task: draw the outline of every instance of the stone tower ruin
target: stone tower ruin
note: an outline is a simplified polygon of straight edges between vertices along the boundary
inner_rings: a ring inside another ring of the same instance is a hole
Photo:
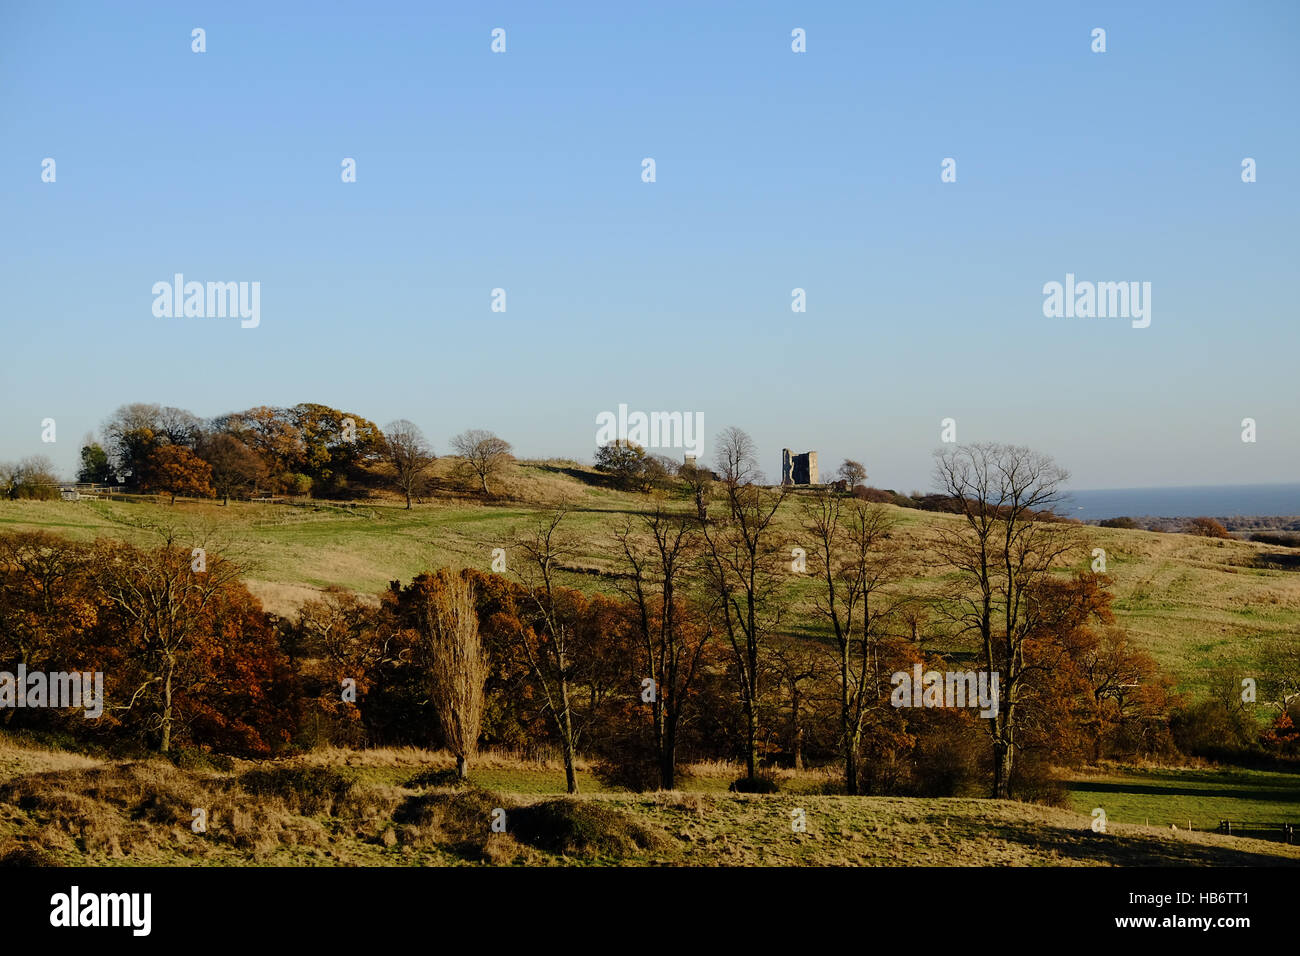
[[[794,454],[787,448],[782,451],[782,485],[812,485],[819,484],[819,476],[816,450],[800,454]]]

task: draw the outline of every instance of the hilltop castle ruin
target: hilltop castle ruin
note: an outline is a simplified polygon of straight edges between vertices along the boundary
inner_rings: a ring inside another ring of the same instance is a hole
[[[800,454],[794,454],[787,448],[782,451],[782,462],[781,481],[782,485],[815,485],[820,483],[816,450]]]

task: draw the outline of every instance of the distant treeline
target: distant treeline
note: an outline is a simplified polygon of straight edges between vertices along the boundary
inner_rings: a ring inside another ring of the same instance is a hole
[[[1229,539],[1238,537],[1263,543],[1293,547],[1300,546],[1300,520],[1287,517],[1214,518],[1206,516],[1191,518],[1166,518],[1152,517],[1136,518],[1124,516],[1097,521],[1098,527],[1192,534],[1207,537]],[[1268,529],[1249,534],[1244,533],[1254,528]]]
[[[208,498],[259,495],[307,495],[343,499],[387,488],[406,495],[408,501],[427,487],[429,468],[437,456],[416,425],[401,419],[382,429],[360,415],[310,402],[286,408],[261,406],[204,420],[184,409],[147,403],[133,403],[118,408],[102,425],[99,438],[89,435],[81,451],[77,482],[137,492]],[[490,482],[510,460],[510,445],[489,432],[470,429],[451,440],[462,474],[486,494],[491,492]],[[47,458],[36,456],[15,464],[0,463],[0,495],[12,498],[58,498],[60,485]]]

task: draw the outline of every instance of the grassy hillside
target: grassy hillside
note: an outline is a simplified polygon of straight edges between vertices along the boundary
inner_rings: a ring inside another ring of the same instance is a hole
[[[475,788],[447,787],[451,757],[415,750],[323,751],[271,765],[234,761],[224,767],[180,769],[164,761],[109,761],[0,742],[0,853],[14,861],[86,865],[565,865],[1177,865],[1300,865],[1300,846],[1111,821],[1105,834],[1092,832],[1089,814],[1023,804],[973,799],[916,799],[819,795],[798,789],[817,786],[817,774],[785,776],[780,795],[733,795],[717,788],[737,767],[690,768],[682,790],[658,794],[592,793],[575,799],[556,796],[563,783],[559,767],[488,755],[474,775]],[[506,833],[492,833],[491,818],[497,808],[506,812]],[[206,832],[194,833],[195,808],[205,811]],[[803,811],[804,833],[791,827],[794,812]]]
[[[601,574],[615,568],[613,533],[623,520],[647,506],[648,498],[606,489],[584,468],[567,464],[531,463],[514,469],[510,500],[487,503],[453,494],[405,509],[389,503],[342,506],[326,503],[304,505],[186,502],[171,506],[150,501],[0,502],[0,528],[45,529],[82,538],[148,539],[140,522],[177,521],[214,530],[246,558],[250,586],[269,609],[286,615],[323,587],[334,585],[370,594],[422,570],[444,565],[489,568],[493,548],[504,547],[546,507],[563,502],[573,511],[565,523],[579,550],[564,583],[585,590],[610,590],[612,579]],[[1269,637],[1300,634],[1300,573],[1270,559],[1279,549],[1266,545],[1142,531],[1090,528],[1076,566],[1086,568],[1091,547],[1104,547],[1116,597],[1116,608],[1122,623],[1186,691],[1198,691],[1212,666],[1229,665],[1248,675],[1258,646]],[[893,508],[915,560],[906,586],[920,593],[938,593],[944,586],[944,573],[928,560],[936,529],[957,517]],[[812,636],[825,633],[812,605],[815,581],[792,580],[797,610],[787,618],[792,634]],[[808,542],[800,530],[799,499],[795,495],[778,523],[790,546]],[[688,503],[680,498],[669,503],[686,511]]]

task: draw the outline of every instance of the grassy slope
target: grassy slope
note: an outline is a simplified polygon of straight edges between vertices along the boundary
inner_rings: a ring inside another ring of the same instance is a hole
[[[300,759],[299,765],[333,767],[357,783],[350,813],[338,808],[306,812],[269,797],[255,798],[238,790],[236,775],[250,768],[242,763],[231,773],[181,771],[164,762],[115,763],[4,743],[0,745],[0,788],[12,787],[25,796],[0,798],[0,842],[42,846],[60,863],[79,865],[450,865],[481,862],[502,864],[857,865],[1300,865],[1300,848],[1270,842],[1112,822],[1106,834],[1093,833],[1087,814],[1023,804],[967,799],[852,798],[793,792],[770,796],[733,795],[715,790],[722,768],[706,768],[708,779],[687,779],[685,791],[653,795],[593,794],[579,798],[611,806],[660,837],[655,849],[582,857],[561,855],[486,833],[486,818],[431,832],[418,839],[398,838],[401,805],[414,798],[451,792],[420,784],[419,774],[451,767],[450,757],[416,751],[318,752]],[[489,756],[475,775],[477,785],[512,791],[510,795],[486,794],[484,807],[499,804],[510,812],[557,788],[559,769]],[[193,805],[210,807],[209,833],[193,834],[188,826]],[[472,829],[487,852],[465,853],[457,841]],[[805,812],[807,832],[793,833],[790,820],[794,809]]]
[[[613,532],[626,516],[648,505],[645,497],[618,493],[578,480],[569,466],[531,464],[515,469],[512,501],[485,505],[463,498],[442,498],[407,511],[389,504],[358,505],[355,509],[233,503],[227,508],[202,502],[174,506],[120,502],[0,502],[0,528],[44,528],[88,539],[98,536],[142,540],[145,536],[131,525],[141,520],[177,519],[195,526],[210,524],[248,556],[250,585],[270,610],[287,614],[322,587],[336,585],[370,594],[419,571],[443,565],[489,568],[492,548],[505,547],[545,504],[565,500],[573,511],[565,524],[578,546],[580,567],[601,570],[614,568]],[[1209,667],[1225,664],[1249,675],[1256,647],[1268,637],[1300,634],[1300,572],[1256,567],[1259,557],[1274,549],[1259,544],[1137,531],[1087,528],[1088,548],[1105,548],[1121,621],[1185,690],[1200,690]],[[909,586],[919,591],[939,591],[944,575],[924,561],[936,528],[955,517],[893,508],[917,559]],[[793,581],[799,611],[787,618],[792,633],[811,637],[825,632],[812,606],[815,582]],[[797,499],[787,507],[779,525],[790,545],[803,544]],[[610,579],[590,574],[569,574],[565,583],[584,590],[610,589]],[[1085,552],[1079,553],[1078,567],[1086,567]]]

